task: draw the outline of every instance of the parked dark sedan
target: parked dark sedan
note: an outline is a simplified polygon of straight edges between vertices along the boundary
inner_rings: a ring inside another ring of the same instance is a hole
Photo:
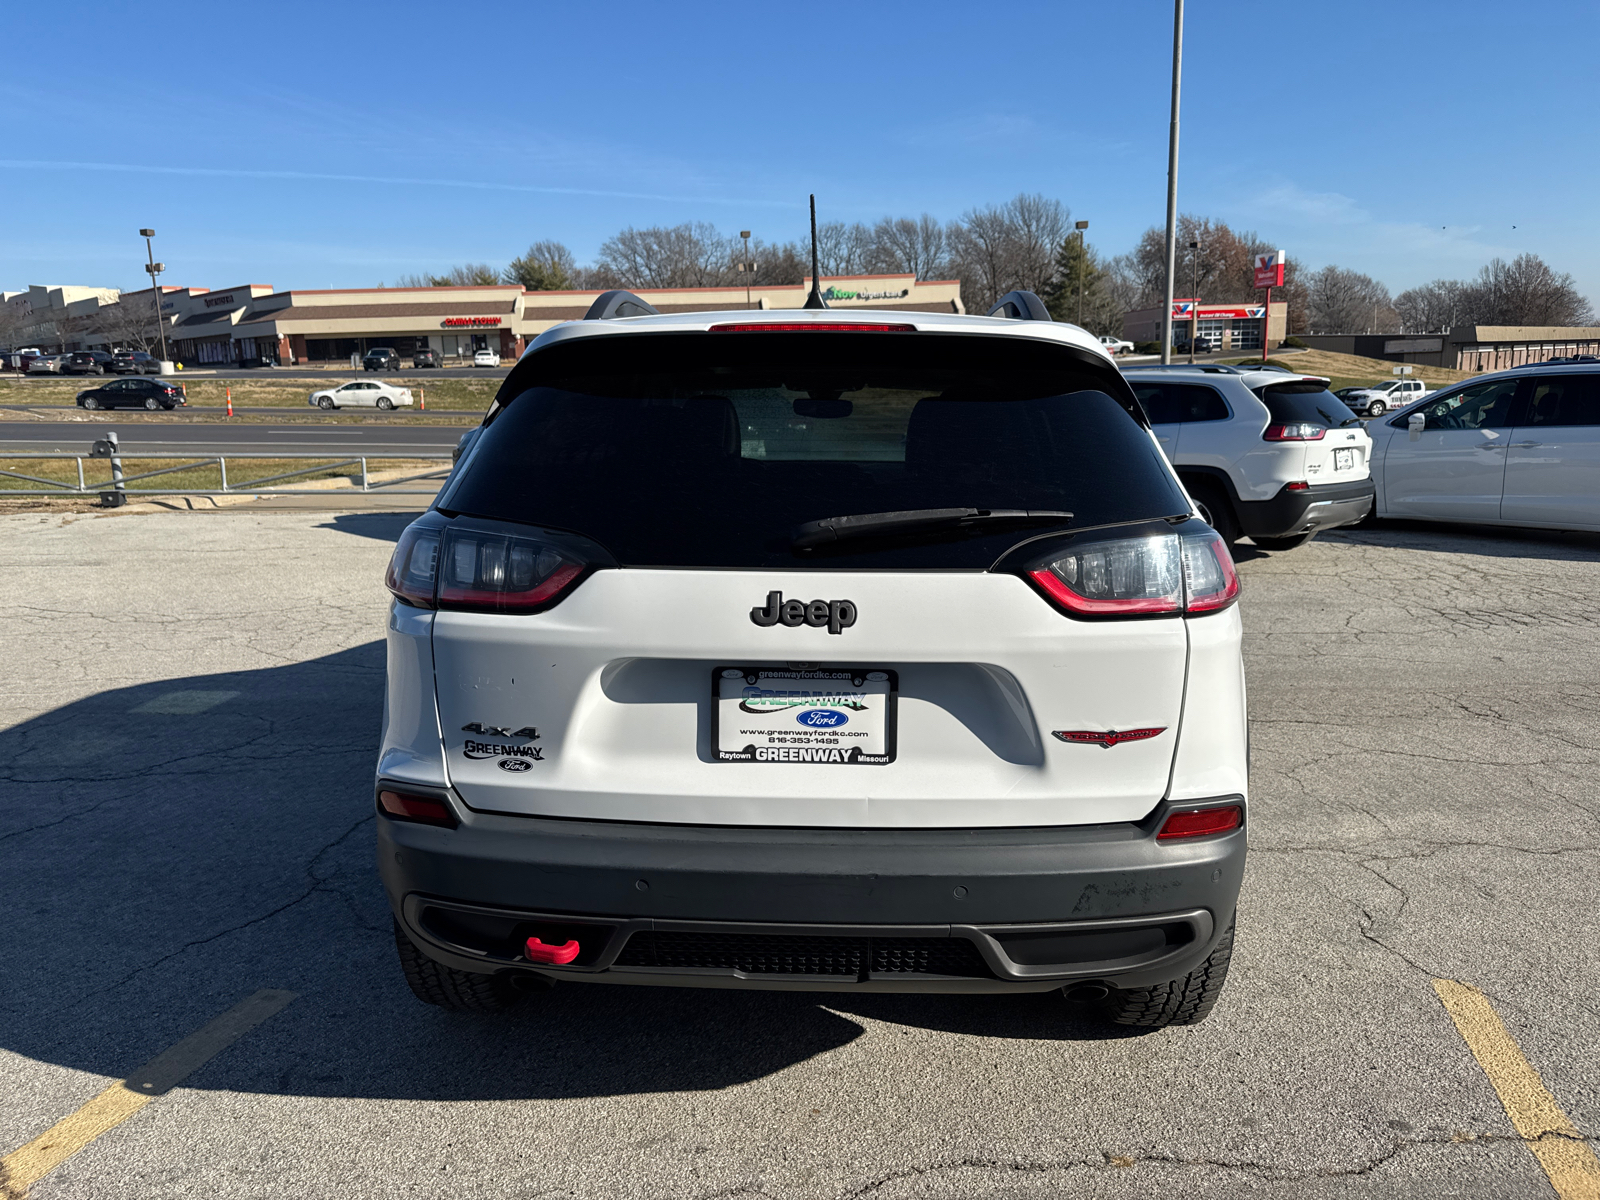
[[[422,348],[413,352],[413,368],[423,368],[428,367],[439,368],[441,365],[438,353],[430,348]]]
[[[141,351],[113,351],[109,369],[115,374],[160,374],[160,364],[152,355]]]
[[[112,364],[112,355],[103,351],[80,351],[69,354],[61,363],[60,374],[88,374],[103,375],[110,371]]]
[[[187,404],[182,391],[178,385],[161,380],[140,377],[118,379],[78,394],[76,404],[87,409],[106,409],[122,407],[137,407],[153,411],[159,409],[170,409]]]
[[[363,369],[367,371],[382,370],[399,370],[401,366],[401,359],[398,353],[390,348],[371,348],[365,355],[363,359]]]

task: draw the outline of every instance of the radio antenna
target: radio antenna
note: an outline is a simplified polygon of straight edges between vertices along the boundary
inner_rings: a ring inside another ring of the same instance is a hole
[[[824,309],[828,307],[821,294],[820,287],[820,276],[818,262],[818,249],[815,198],[814,194],[810,194],[811,257],[812,288],[803,305],[803,309]]]

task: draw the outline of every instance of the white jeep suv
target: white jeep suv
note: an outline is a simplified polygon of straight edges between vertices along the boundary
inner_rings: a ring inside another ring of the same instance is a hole
[[[1260,548],[1277,551],[1296,548],[1324,529],[1356,523],[1371,510],[1375,493],[1369,463],[1372,442],[1359,417],[1327,389],[1328,379],[1271,369],[1250,370],[1217,365],[1129,367],[1124,374],[1145,409],[1160,444],[1205,518],[1230,543],[1246,535]]]
[[[1127,1025],[1193,1023],[1210,1011],[1226,975],[1245,854],[1246,731],[1237,576],[1223,540],[1196,515],[1125,380],[1090,334],[1046,320],[858,310],[657,314],[635,296],[608,292],[586,318],[544,332],[516,365],[433,508],[403,533],[389,567],[388,692],[377,772],[378,854],[405,976],[418,998],[449,1008],[498,1009],[551,983],[985,993],[1061,991]]]

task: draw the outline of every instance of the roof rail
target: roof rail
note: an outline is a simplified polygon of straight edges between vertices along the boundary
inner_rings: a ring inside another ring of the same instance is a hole
[[[1002,296],[986,315],[992,317],[996,316],[1022,320],[1051,321],[1053,319],[1040,298],[1034,292],[1023,290],[1013,290]]]
[[[630,291],[617,289],[604,292],[596,298],[584,316],[583,320],[599,320],[648,315],[658,315],[660,311]]]

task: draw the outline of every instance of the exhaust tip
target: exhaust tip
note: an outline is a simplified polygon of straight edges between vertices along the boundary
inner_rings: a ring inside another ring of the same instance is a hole
[[[1064,990],[1064,994],[1067,1000],[1077,1003],[1086,1003],[1105,999],[1109,994],[1109,989],[1106,985],[1098,983],[1085,983],[1072,986]]]

